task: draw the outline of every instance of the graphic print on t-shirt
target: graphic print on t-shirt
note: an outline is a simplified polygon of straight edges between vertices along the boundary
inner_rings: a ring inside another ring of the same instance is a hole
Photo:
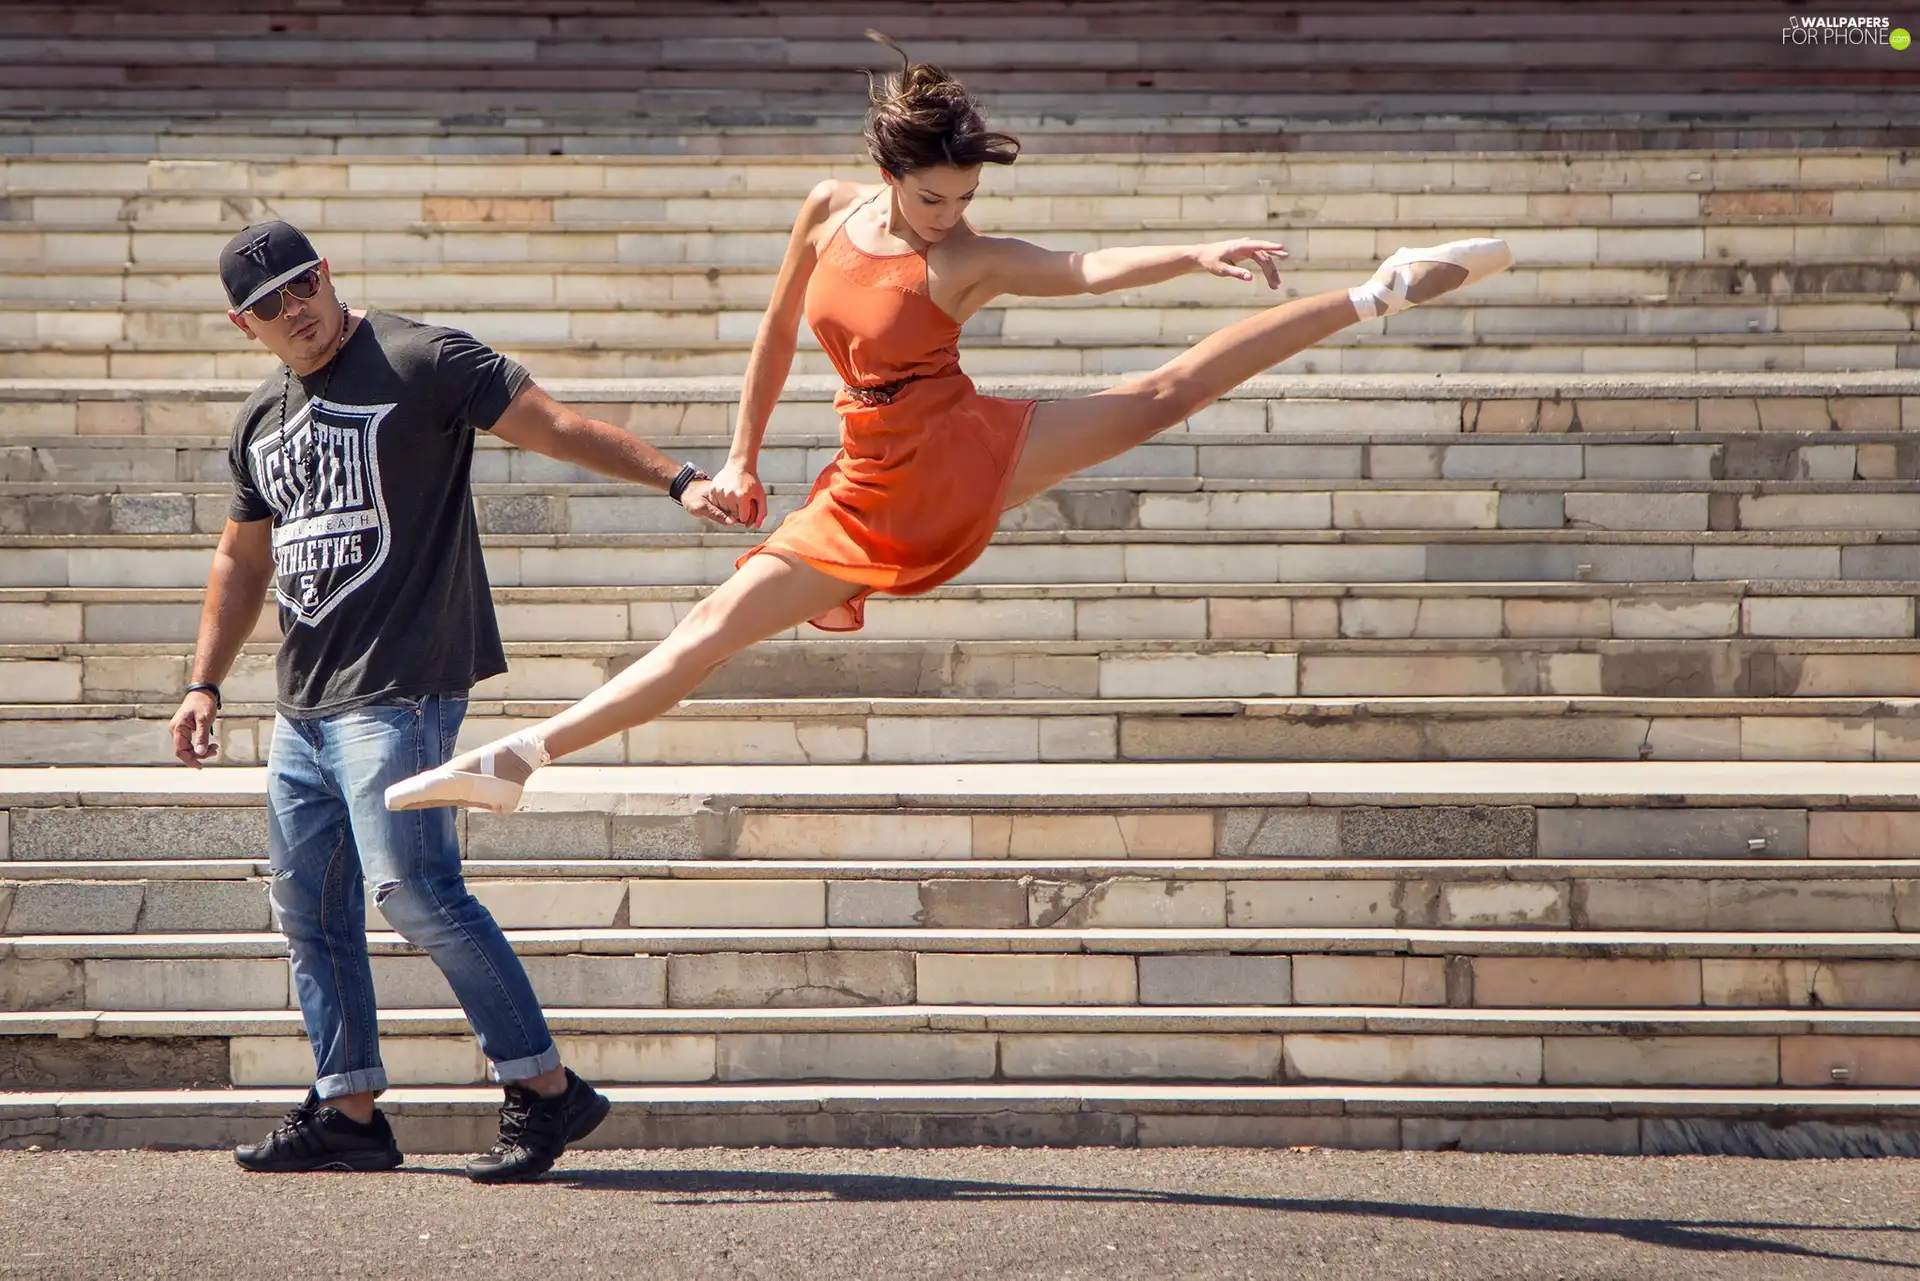
[[[255,484],[276,515],[273,533],[278,600],[301,623],[316,624],[376,573],[387,556],[391,540],[376,451],[378,428],[396,405],[352,406],[315,399],[277,430],[258,436],[247,446]]]

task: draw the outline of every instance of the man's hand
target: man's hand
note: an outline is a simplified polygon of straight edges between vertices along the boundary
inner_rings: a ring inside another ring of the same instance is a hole
[[[704,497],[707,502],[732,518],[733,523],[758,528],[768,512],[764,486],[752,470],[729,463],[709,482],[701,482],[705,487]]]
[[[176,757],[183,763],[197,769],[203,761],[218,755],[218,746],[214,734],[217,710],[212,693],[202,690],[188,693],[171,722],[169,728]]]
[[[714,501],[712,493],[714,482],[707,480],[694,480],[682,492],[680,503],[687,512],[701,519],[725,526],[734,526],[742,523]]]

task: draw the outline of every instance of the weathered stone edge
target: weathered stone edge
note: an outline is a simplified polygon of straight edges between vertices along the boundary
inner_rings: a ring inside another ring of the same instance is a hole
[[[1710,397],[1920,396],[1920,370],[1848,372],[1632,373],[1590,375],[1563,373],[1494,375],[1474,374],[1281,375],[1253,378],[1230,394],[1231,399],[1348,399],[1436,401],[1478,399],[1671,399]],[[184,401],[243,400],[257,384],[242,380],[0,379],[0,401],[45,399],[50,393],[95,399],[132,400],[161,396]],[[549,388],[564,398],[672,402],[733,401],[740,396],[740,380],[728,377],[554,379]],[[994,375],[975,379],[981,390],[996,395],[1044,397],[1083,393],[1122,383],[1126,376]],[[784,400],[830,401],[841,385],[836,378],[818,375],[795,375],[785,384]]]

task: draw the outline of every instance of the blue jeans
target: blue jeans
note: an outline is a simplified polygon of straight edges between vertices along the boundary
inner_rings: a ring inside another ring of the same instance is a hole
[[[289,941],[294,985],[316,1061],[317,1092],[322,1099],[385,1089],[389,1083],[379,1052],[376,1001],[366,939],[366,897],[370,893],[393,928],[429,955],[442,971],[475,1030],[496,1080],[512,1083],[556,1068],[561,1060],[527,975],[489,912],[467,890],[462,875],[453,808],[391,812],[383,805],[386,786],[449,760],[466,707],[465,697],[394,698],[321,719],[276,718],[268,763],[269,841],[274,915]]]

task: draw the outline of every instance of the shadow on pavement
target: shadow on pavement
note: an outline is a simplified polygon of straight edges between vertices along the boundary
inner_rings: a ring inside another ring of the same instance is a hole
[[[1920,1264],[1818,1249],[1739,1233],[1809,1231],[1913,1234],[1920,1228],[1894,1224],[1836,1224],[1781,1221],[1677,1221],[1454,1205],[1431,1205],[1390,1201],[1244,1196],[1138,1188],[1027,1184],[860,1174],[815,1174],[743,1170],[563,1170],[546,1181],[585,1190],[651,1193],[683,1197],[685,1205],[763,1204],[829,1198],[848,1202],[1040,1201],[1166,1205],[1324,1214],[1525,1231],[1604,1235],[1678,1250],[1782,1256],[1920,1270]]]

